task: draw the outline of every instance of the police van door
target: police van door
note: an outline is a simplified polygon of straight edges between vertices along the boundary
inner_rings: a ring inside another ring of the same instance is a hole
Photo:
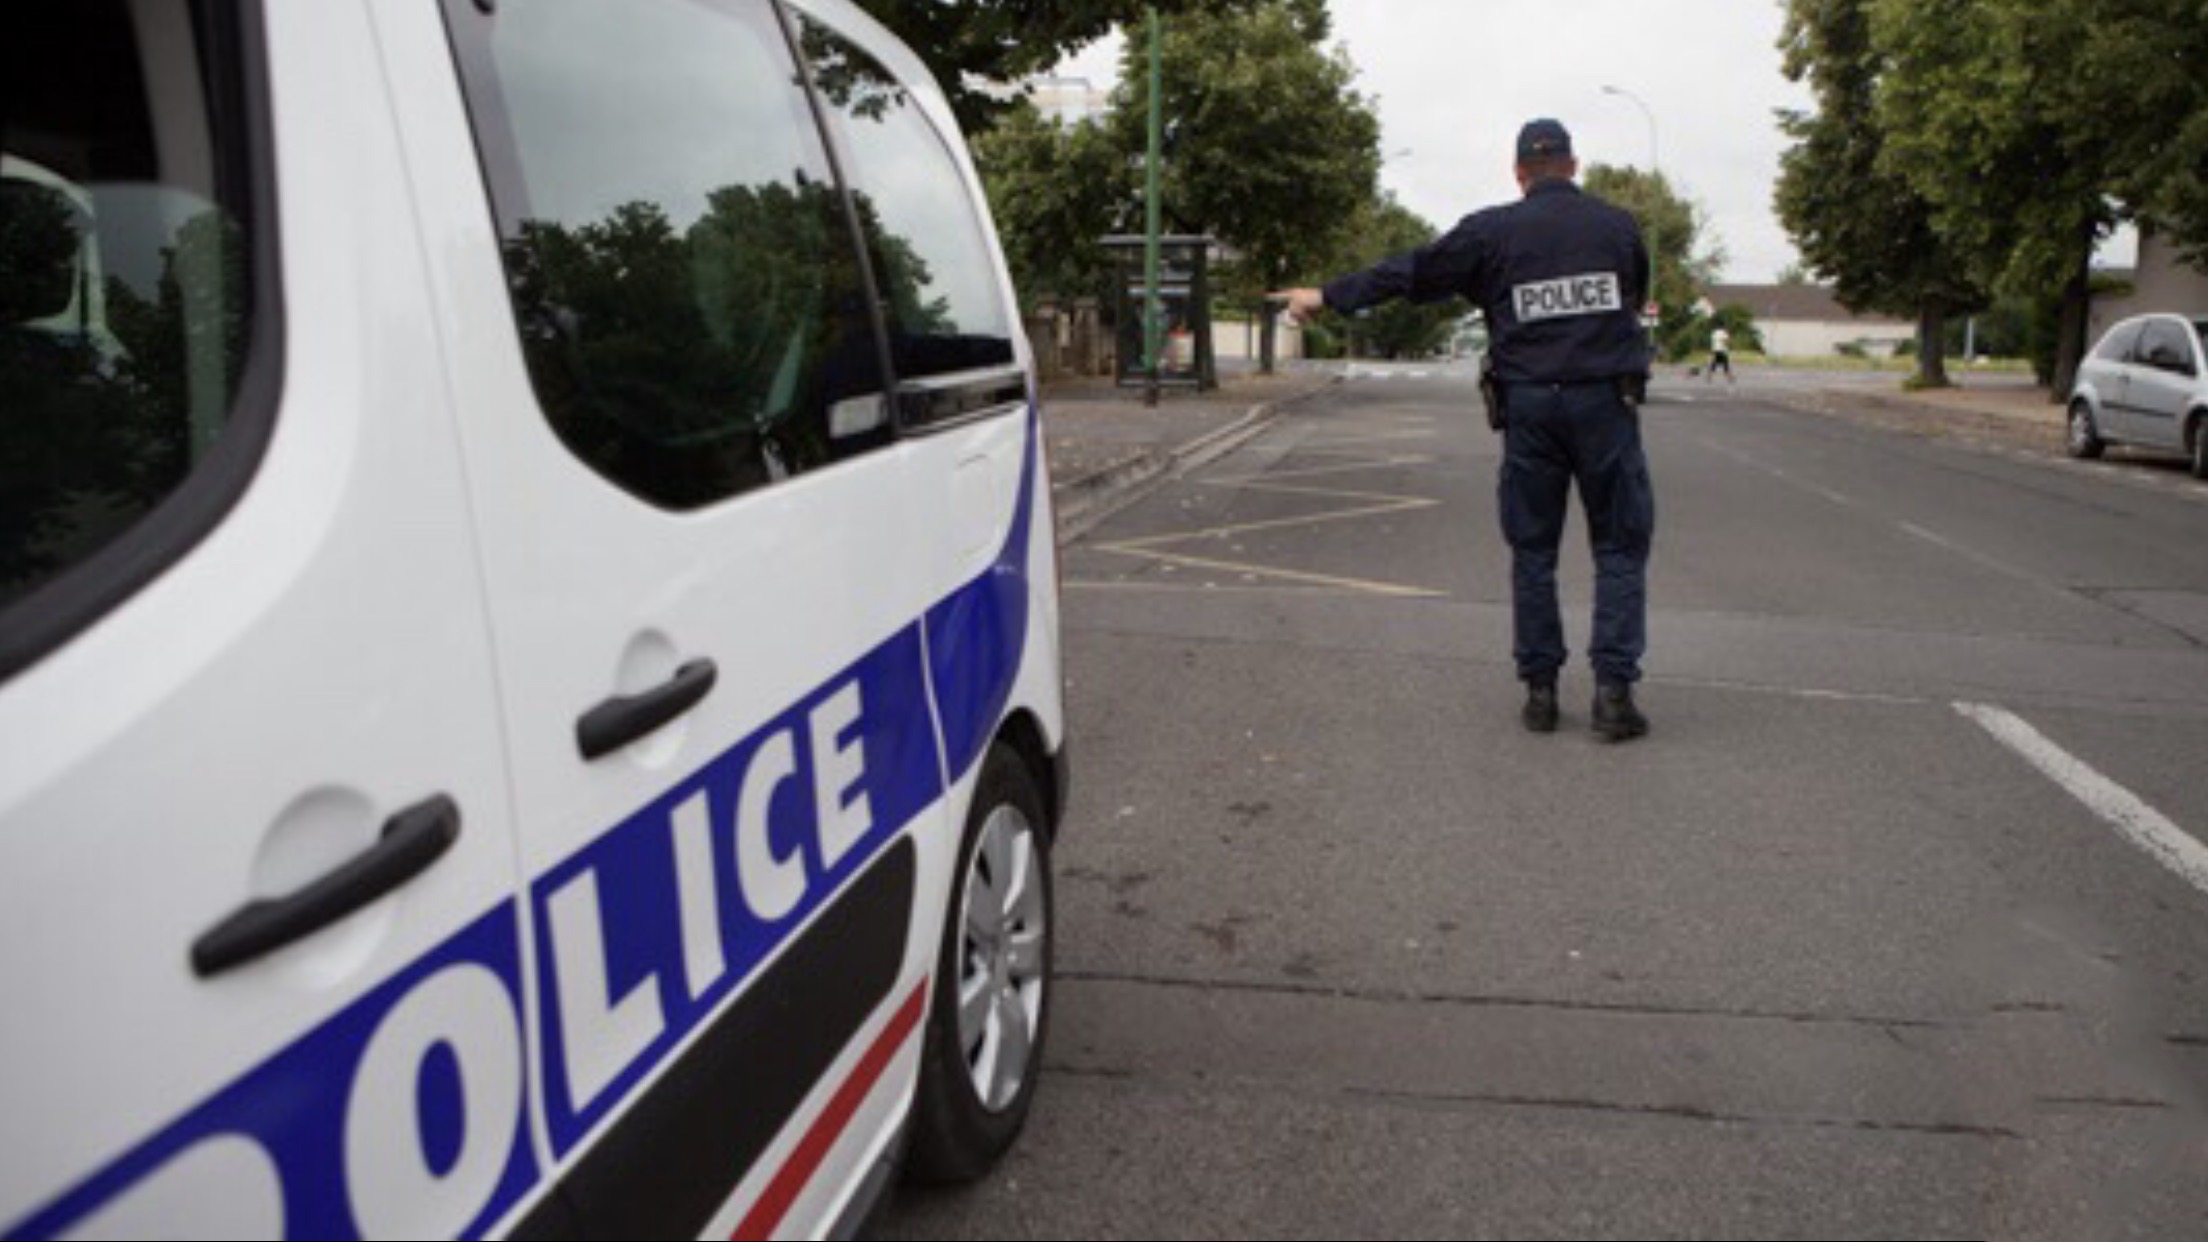
[[[69,193],[13,202],[0,283],[8,308],[42,314],[18,225],[44,217],[52,240],[97,239],[106,283],[64,326],[2,321],[0,483],[0,989],[6,997],[0,1099],[0,1234],[13,1238],[449,1236],[486,1227],[530,1178],[513,839],[488,640],[455,435],[422,298],[418,243],[363,6],[87,2],[0,18],[0,43],[52,68],[10,77],[0,159],[35,164]]]
[[[509,0],[494,7],[447,0],[441,29],[393,6],[379,10],[387,46],[458,56],[461,92],[413,91],[401,108],[417,144],[425,216],[440,221],[444,307],[482,536],[528,884],[544,1123],[564,1209],[587,1236],[671,1237],[772,1227],[881,1148],[911,1080],[930,945],[914,944],[915,900],[939,892],[914,846],[942,816],[940,750],[927,698],[921,627],[927,601],[907,455],[894,439],[855,235],[779,14],[764,0]],[[860,1105],[823,1123],[822,1106],[841,1091]]]
[[[931,663],[952,782],[973,775],[999,725],[1031,641],[1050,641],[1056,627],[1032,615],[1031,566],[1054,555],[1049,514],[1039,512],[1040,446],[1011,301],[977,188],[946,135],[959,132],[939,96],[907,90],[882,63],[823,19],[800,16],[801,39],[845,166],[876,273],[896,375],[899,419],[919,471],[927,527],[940,533],[928,549]]]

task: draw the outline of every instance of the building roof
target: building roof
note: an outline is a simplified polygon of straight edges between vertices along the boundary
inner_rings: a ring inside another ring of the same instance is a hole
[[[1905,325],[1907,321],[1884,315],[1860,315],[1849,311],[1838,302],[1831,287],[1820,284],[1710,285],[1703,293],[1715,308],[1737,304],[1747,307],[1756,320],[1881,325]]]

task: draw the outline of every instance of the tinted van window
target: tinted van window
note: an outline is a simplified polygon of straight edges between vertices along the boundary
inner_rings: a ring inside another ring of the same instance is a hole
[[[893,361],[902,379],[1010,364],[1013,360],[1010,311],[1000,293],[992,253],[972,199],[947,145],[912,97],[877,61],[826,27],[804,18],[802,43],[818,91],[849,157],[846,171],[886,305]]]
[[[9,7],[0,31],[0,422],[0,608],[14,603],[116,544],[203,473],[232,421],[256,311],[243,137],[234,129],[241,87],[233,16],[225,5],[83,2]]]
[[[506,0],[490,16],[459,0],[448,5],[503,241],[510,290],[536,398],[562,442],[598,472],[642,498],[668,508],[693,508],[865,451],[888,436],[879,364],[852,233],[786,39],[767,0],[623,0]]]

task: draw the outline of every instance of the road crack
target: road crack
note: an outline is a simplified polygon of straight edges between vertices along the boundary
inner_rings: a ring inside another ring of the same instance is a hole
[[[1705,1019],[1862,1027],[1877,1030],[1941,1030],[1950,1025],[1938,1020],[1880,1015],[1864,1015],[1739,1008],[1594,1001],[1487,994],[1342,987],[1318,984],[1196,978],[1100,971],[1060,970],[1056,977],[1062,983],[1089,983],[1303,999],[1338,1000],[1364,1004],[1506,1009],[1607,1014],[1665,1019]]]
[[[1687,1121],[1709,1124],[1769,1126],[1964,1137],[1994,1140],[2020,1140],[2025,1136],[2003,1127],[1961,1122],[1919,1122],[1894,1120],[1728,1112],[1695,1105],[1642,1104],[1586,1098],[1519,1095],[1503,1093],[1448,1093],[1350,1087],[1342,1089],[1345,1095],[1427,1105],[1493,1107],[1593,1113]]]

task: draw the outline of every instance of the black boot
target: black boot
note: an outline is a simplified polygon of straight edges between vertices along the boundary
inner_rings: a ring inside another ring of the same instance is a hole
[[[1599,686],[1593,703],[1591,724],[1594,731],[1606,740],[1614,742],[1640,737],[1649,731],[1649,722],[1634,703],[1630,685],[1623,683],[1604,683]]]
[[[1522,720],[1527,730],[1538,733],[1553,733],[1558,728],[1559,712],[1556,686],[1553,681],[1527,683],[1527,698],[1522,711]]]

